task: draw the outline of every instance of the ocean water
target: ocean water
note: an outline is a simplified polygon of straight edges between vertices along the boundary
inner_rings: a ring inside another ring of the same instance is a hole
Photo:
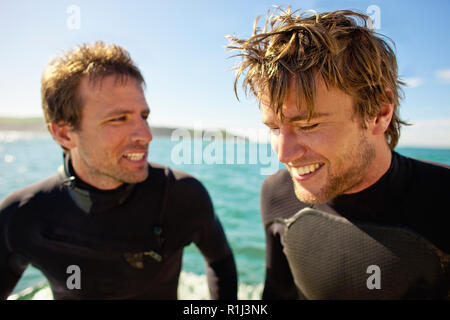
[[[272,161],[274,157],[268,145],[243,142],[234,145],[234,156],[226,160],[226,154],[232,151],[224,146],[222,151],[218,148],[211,152],[211,142],[200,142],[203,157],[202,161],[195,161],[194,156],[195,146],[192,147],[191,162],[196,164],[179,163],[180,157],[189,155],[189,153],[174,153],[174,149],[180,151],[180,141],[173,141],[167,137],[155,137],[150,146],[149,161],[161,163],[190,173],[201,181],[209,192],[217,215],[222,223],[236,259],[240,285],[248,291],[256,290],[260,293],[265,274],[265,239],[259,211],[259,192],[263,181],[269,172],[274,172],[283,165]],[[0,201],[13,191],[52,175],[61,164],[62,154],[60,149],[47,133],[0,132]],[[192,277],[185,277],[190,274],[202,277],[204,273],[204,260],[195,245],[189,245],[184,251],[182,268],[186,286]],[[397,148],[397,152],[411,157],[450,164],[450,149]],[[30,265],[12,293],[19,292],[29,287],[44,283],[45,278],[40,271]],[[245,150],[245,161],[238,160],[239,150]],[[272,163],[267,161],[271,155]],[[255,292],[248,295],[254,297]]]

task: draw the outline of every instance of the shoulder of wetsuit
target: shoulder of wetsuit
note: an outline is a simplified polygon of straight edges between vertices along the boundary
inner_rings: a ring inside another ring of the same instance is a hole
[[[434,161],[421,159],[413,158],[405,156],[399,155],[400,158],[404,160],[409,161],[407,160],[414,162],[416,166],[422,167],[426,170],[442,170],[442,172],[449,171],[450,167],[450,165]]]
[[[400,161],[401,166],[409,168],[406,172],[409,172],[408,187],[413,193],[419,195],[419,197],[411,197],[410,201],[418,203],[419,202],[423,203],[424,202],[431,205],[434,203],[442,203],[447,202],[448,190],[448,185],[450,181],[450,166],[445,164],[427,161],[401,156]]]
[[[307,206],[296,197],[292,180],[287,169],[283,169],[278,171],[272,175],[268,176],[264,181],[261,188],[260,200],[261,218],[265,226],[269,225],[276,219],[286,219],[305,207]]]
[[[289,173],[287,169],[281,169],[276,172],[266,177],[263,182],[262,189],[269,188],[274,185],[276,185],[280,183],[283,183],[290,179],[290,177]]]
[[[170,211],[182,216],[191,218],[195,217],[195,221],[200,221],[203,219],[211,219],[214,215],[213,207],[210,195],[204,185],[196,178],[190,174],[180,170],[172,169],[169,176],[169,190],[168,194],[169,198],[168,200]],[[158,170],[164,167],[162,165],[150,163],[150,166]]]
[[[424,181],[428,180],[432,180],[438,182],[437,185],[440,186],[448,185],[449,180],[450,176],[450,166],[445,164],[417,159],[407,158],[411,162],[414,169],[414,173],[416,178]]]
[[[179,170],[170,168],[170,173],[166,172],[166,180],[168,177],[169,183],[169,194],[172,199],[177,199],[176,202],[186,202],[182,200],[184,199],[192,205],[197,201],[205,203],[205,201],[209,203],[211,200],[208,191],[200,181],[189,173]],[[164,171],[166,166],[156,163],[150,162],[150,172],[148,180],[151,182],[151,175],[158,175],[160,178]],[[161,187],[163,183],[158,186]]]
[[[23,234],[28,234],[29,230],[26,227],[30,227],[29,218],[35,215],[30,215],[30,213],[40,213],[39,211],[35,211],[35,201],[42,201],[44,203],[55,203],[54,192],[60,190],[63,181],[59,175],[55,175],[15,191],[6,197],[0,204],[0,234],[5,237],[2,241],[6,240],[6,244],[11,251],[11,234],[13,234],[23,238]]]
[[[447,214],[448,210],[448,202],[450,175],[450,169],[447,165],[403,157],[401,165],[410,166],[410,177],[405,186],[405,216],[410,226],[425,237],[440,249],[448,254],[450,253],[450,239],[448,231],[448,226],[450,223],[450,216]]]
[[[50,196],[55,190],[58,191],[62,189],[63,178],[60,174],[56,174],[52,176],[27,186],[13,192],[0,202],[0,213],[11,208],[20,208],[26,205],[31,201],[39,197],[43,197]]]
[[[170,168],[171,172],[169,176],[170,182],[170,188],[171,186],[170,192],[181,192],[187,196],[191,196],[196,197],[200,196],[203,197],[207,194],[209,198],[209,196],[207,191],[203,184],[194,176],[186,172],[179,170]],[[152,168],[159,169],[165,167],[158,164],[151,163]]]
[[[282,169],[271,175],[265,178],[263,182],[261,187],[261,191],[260,195],[261,205],[265,204],[271,199],[278,196],[280,192],[280,187],[282,187],[283,191],[287,188],[293,186],[289,173],[287,169]]]
[[[198,179],[187,173],[179,170],[177,170],[161,164],[152,162],[149,162],[149,175],[146,181],[151,184],[158,188],[160,188],[169,180],[170,192],[173,192],[175,187],[175,191],[179,191],[181,189],[186,192],[194,191],[199,191],[203,186]]]

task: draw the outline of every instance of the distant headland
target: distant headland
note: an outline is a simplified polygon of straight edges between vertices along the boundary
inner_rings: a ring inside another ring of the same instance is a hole
[[[47,130],[44,119],[41,117],[15,118],[13,117],[0,117],[0,131],[11,131],[34,132],[46,132]],[[151,131],[153,136],[171,137],[173,131],[177,130],[177,128],[168,127],[156,126],[151,125]],[[223,137],[232,138],[238,138],[246,140],[248,138],[233,134],[224,130],[208,131],[202,130],[202,134],[206,132],[220,132]],[[193,135],[194,129],[185,128],[187,130]]]

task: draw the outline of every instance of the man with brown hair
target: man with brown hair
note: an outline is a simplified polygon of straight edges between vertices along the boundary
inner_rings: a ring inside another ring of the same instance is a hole
[[[52,136],[64,151],[64,166],[57,175],[13,193],[0,203],[0,297],[4,299],[8,297],[28,264],[32,264],[43,272],[49,281],[55,299],[176,299],[183,249],[193,241],[204,255],[211,299],[237,299],[237,277],[234,259],[221,224],[215,214],[207,191],[199,181],[186,173],[147,161],[148,147],[152,137],[147,121],[150,111],[143,93],[144,78],[126,51],[121,47],[98,42],[91,45],[82,45],[58,58],[49,65],[42,78],[42,103],[47,124]]]
[[[262,31],[255,24],[253,36],[244,40],[229,36],[231,49],[237,51],[242,60],[236,68],[235,93],[240,78],[244,77],[243,86],[259,99],[264,124],[270,128],[272,147],[288,170],[281,170],[265,180],[261,193],[261,213],[266,233],[266,277],[263,299],[368,299],[447,298],[450,286],[449,270],[450,239],[448,228],[450,220],[446,203],[450,173],[449,166],[424,162],[402,156],[394,151],[399,139],[401,125],[405,124],[399,117],[400,84],[395,55],[388,43],[368,28],[368,16],[351,11],[337,11],[318,14],[292,12],[290,8],[270,14]]]

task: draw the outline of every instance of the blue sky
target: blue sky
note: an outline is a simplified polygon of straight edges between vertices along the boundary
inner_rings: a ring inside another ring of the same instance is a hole
[[[262,128],[261,117],[257,105],[252,97],[247,98],[241,93],[241,102],[236,101],[233,91],[233,73],[230,69],[238,60],[228,58],[233,54],[223,49],[227,45],[226,34],[248,37],[251,33],[254,19],[259,15],[264,16],[272,5],[292,5],[293,9],[314,9],[320,12],[338,9],[354,9],[364,12],[373,4],[380,9],[380,32],[395,41],[400,75],[408,84],[400,112],[404,119],[415,124],[402,131],[401,145],[450,147],[450,72],[448,22],[450,2],[445,0],[421,1],[357,1],[351,0],[329,1],[312,0],[287,2],[230,0],[224,1],[181,0],[173,1],[84,1],[80,0],[36,1],[14,1],[0,0],[0,36],[2,43],[0,54],[1,77],[0,82],[0,116],[41,116],[40,97],[40,77],[49,58],[78,44],[100,40],[125,46],[143,72],[147,83],[146,94],[151,111],[151,124],[187,127],[201,126],[205,128]],[[71,11],[74,5],[79,11],[79,20],[75,19],[76,11]]]

